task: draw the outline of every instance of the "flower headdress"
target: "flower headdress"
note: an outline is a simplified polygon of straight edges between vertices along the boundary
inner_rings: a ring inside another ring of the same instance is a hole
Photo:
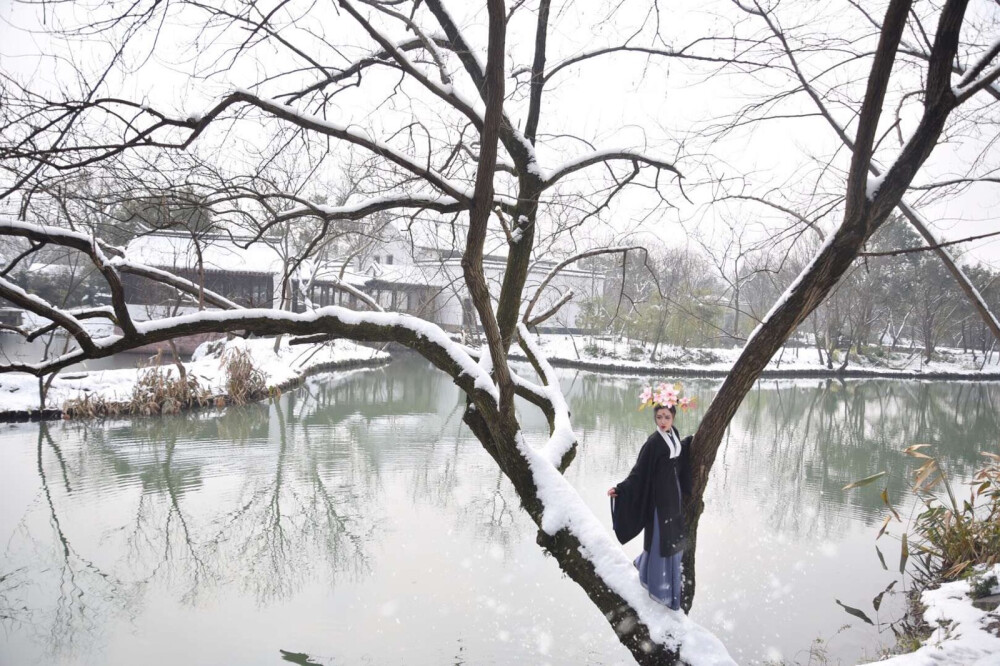
[[[681,383],[671,384],[662,382],[654,387],[650,386],[645,387],[639,396],[640,402],[639,411],[648,406],[655,407],[679,407],[684,411],[695,405],[695,399],[691,397],[681,397],[682,387]]]

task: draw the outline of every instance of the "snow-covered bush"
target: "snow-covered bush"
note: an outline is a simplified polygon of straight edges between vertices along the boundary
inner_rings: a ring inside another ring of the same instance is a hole
[[[222,358],[225,370],[226,380],[226,391],[232,404],[241,405],[262,398],[267,392],[266,375],[255,366],[250,353],[247,349],[232,347],[225,351]]]

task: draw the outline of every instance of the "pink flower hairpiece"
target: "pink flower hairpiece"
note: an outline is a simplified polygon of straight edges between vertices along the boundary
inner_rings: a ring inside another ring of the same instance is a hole
[[[646,386],[639,395],[640,403],[640,411],[646,407],[673,407],[678,406],[685,411],[695,405],[695,399],[690,397],[681,397],[682,387],[681,383],[671,384],[662,382],[654,386]]]

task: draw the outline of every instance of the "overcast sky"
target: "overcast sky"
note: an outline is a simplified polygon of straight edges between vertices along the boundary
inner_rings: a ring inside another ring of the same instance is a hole
[[[834,134],[820,118],[770,120],[708,143],[706,130],[748,102],[787,82],[780,73],[707,75],[707,67],[632,55],[616,55],[595,59],[557,74],[546,87],[540,133],[582,136],[598,148],[637,147],[677,161],[687,177],[689,204],[674,186],[661,188],[678,209],[654,208],[659,200],[642,191],[625,192],[607,218],[613,227],[641,229],[669,245],[684,245],[693,231],[708,239],[728,231],[717,226],[721,219],[738,224],[749,238],[760,237],[785,218],[759,205],[709,206],[713,189],[692,185],[716,176],[745,181],[747,190],[788,205],[816,185],[814,178],[801,179],[839,147]],[[178,113],[196,113],[233,88],[249,88],[267,74],[296,63],[286,50],[258,49],[255,60],[243,59],[232,67],[214,58],[237,37],[230,33],[209,46],[209,33],[197,33],[189,26],[198,16],[188,10],[170,12],[154,45],[149,32],[134,42],[128,60],[134,71],[113,74],[107,87],[110,92]],[[57,54],[92,70],[109,55],[110,47],[100,39],[79,40],[70,47],[43,34],[48,26],[84,21],[101,13],[80,3],[36,5],[0,0],[0,68],[47,87],[67,86],[65,65],[39,61],[38,53]],[[565,57],[617,41],[643,24],[647,3],[626,3],[608,20],[600,19],[610,11],[606,2],[557,3],[552,12],[548,62],[550,66]],[[714,5],[673,2],[661,17],[661,34],[675,48],[697,37],[760,33],[761,27],[724,1]],[[996,184],[975,185],[963,193],[920,208],[942,238],[951,239],[998,230]],[[430,124],[437,120],[434,101],[415,96],[409,107],[386,104],[385,87],[373,86],[349,91],[332,102],[329,113],[340,122],[387,130],[404,123],[408,114]],[[317,3],[313,14],[288,29],[294,44],[314,49],[320,32],[350,58],[374,48],[373,42],[346,16],[338,15],[331,3]],[[977,134],[966,127],[960,140],[938,147],[915,184],[963,174],[982,149],[997,137],[991,125]],[[821,28],[844,35],[857,28],[857,15],[847,16],[837,3],[803,2],[781,16],[793,35],[802,37]],[[508,39],[508,72],[530,63],[534,16],[531,2],[511,24]],[[448,6],[485,57],[485,10],[476,4],[451,2]],[[251,132],[235,136],[209,133],[201,142],[223,158],[235,161],[255,142]],[[539,144],[541,165],[551,167],[588,150],[577,141],[557,139]],[[958,246],[967,256],[1000,267],[1000,237]],[[786,115],[816,111],[801,93],[775,110]],[[455,85],[471,100],[476,94],[467,78],[458,71]],[[574,178],[580,188],[604,175],[596,168]],[[803,58],[811,74],[822,70],[824,54]],[[525,100],[513,100],[507,106],[521,122]],[[264,95],[289,89],[281,81],[263,87]],[[890,162],[895,148],[889,138],[880,159]],[[847,157],[842,150],[833,163],[834,169],[846,167]],[[841,67],[837,76],[857,76],[868,63],[853,71]],[[323,55],[336,65],[344,63],[330,48]],[[217,69],[223,70],[197,79],[190,75]],[[421,9],[422,25],[430,24],[427,9]],[[984,168],[997,161],[988,151]],[[991,11],[989,2],[971,12]],[[827,228],[840,218],[831,216]]]

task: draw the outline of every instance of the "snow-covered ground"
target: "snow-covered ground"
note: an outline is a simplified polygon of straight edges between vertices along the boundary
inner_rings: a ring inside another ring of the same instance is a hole
[[[990,612],[975,608],[969,595],[970,586],[967,580],[942,584],[939,588],[924,591],[920,597],[925,606],[924,619],[934,629],[931,635],[918,650],[874,663],[878,666],[1000,666],[1000,638],[995,627],[991,632],[987,627],[1000,625],[1000,614],[996,609]],[[1000,577],[1000,565],[993,565],[992,574]],[[994,587],[993,594],[1000,593],[1000,587]]]
[[[647,373],[651,371],[664,372],[687,370],[723,374],[729,371],[741,352],[742,348],[684,348],[660,345],[655,363],[649,360],[652,345],[641,346],[626,340],[614,341],[608,338],[585,335],[546,334],[536,337],[548,359],[557,365],[561,362],[580,363],[599,369],[603,367]],[[921,350],[888,353],[877,361],[852,354],[846,370],[855,373],[888,374],[897,373],[903,377],[941,374],[954,375],[1000,375],[1000,354],[994,354],[984,366],[982,355],[954,349],[940,349],[935,360],[926,364]],[[813,348],[785,347],[777,353],[768,365],[766,371],[791,372],[827,372],[826,365],[820,363],[817,351]],[[837,361],[833,369],[840,367]]]
[[[275,354],[273,338],[243,340],[237,339],[225,343],[225,349],[246,349],[250,354],[256,367],[265,374],[268,387],[284,387],[311,372],[364,362],[381,362],[389,359],[388,354],[344,340],[338,340],[322,344],[289,346],[287,335]],[[123,401],[128,399],[142,370],[133,368],[82,372],[68,372],[56,376],[49,391],[45,407],[59,409],[67,400],[87,394],[113,401]],[[33,376],[22,373],[0,374],[0,412],[33,410],[39,408],[38,380]],[[221,348],[209,353],[207,345],[202,345],[195,353],[192,361],[184,364],[188,374],[194,376],[214,395],[224,394],[226,379]],[[173,374],[177,368],[167,364],[164,369]]]

